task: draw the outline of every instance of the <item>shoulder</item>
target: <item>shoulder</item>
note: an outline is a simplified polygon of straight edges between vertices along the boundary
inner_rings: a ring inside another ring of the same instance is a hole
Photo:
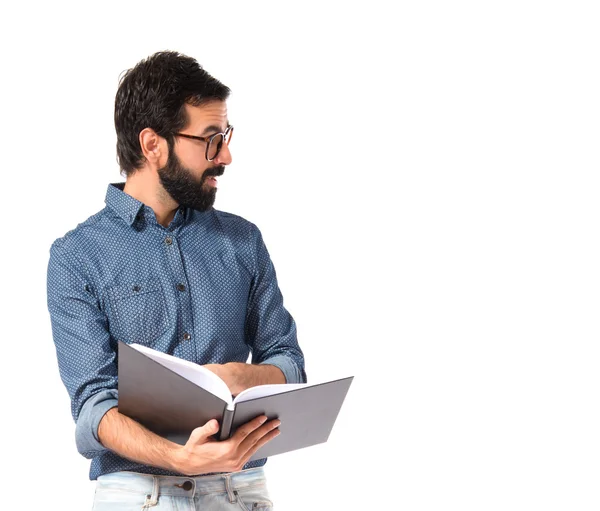
[[[214,227],[222,232],[224,235],[233,240],[252,242],[256,239],[260,232],[256,224],[249,220],[233,213],[217,210],[213,208],[211,211],[211,215]]]
[[[106,207],[92,215],[72,229],[68,231],[62,236],[54,240],[50,248],[50,252],[67,252],[72,253],[79,252],[89,241],[98,237],[98,233],[106,229],[106,224],[109,220],[108,218],[111,214],[109,209]]]
[[[257,226],[252,222],[238,215],[232,213],[214,209],[212,211],[215,219],[224,226],[225,226],[231,229],[257,229]]]

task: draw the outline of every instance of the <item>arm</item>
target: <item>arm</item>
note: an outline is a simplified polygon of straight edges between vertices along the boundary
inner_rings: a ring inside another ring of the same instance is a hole
[[[107,448],[131,460],[157,467],[176,471],[179,464],[177,459],[178,451],[178,445],[153,433],[143,426],[132,419],[119,413],[117,408],[112,408],[103,417],[99,424],[98,435],[101,444]]]
[[[203,366],[212,371],[225,381],[231,392],[235,396],[244,390],[256,386],[270,384],[282,384],[286,383],[286,378],[282,370],[278,367],[274,365],[264,364],[258,365],[233,362],[224,364],[207,364]]]
[[[297,341],[295,322],[283,305],[283,298],[278,286],[275,269],[258,228],[253,223],[251,229],[252,253],[254,264],[254,272],[248,302],[245,329],[246,341],[252,351],[252,364],[237,363],[215,364],[208,364],[204,366],[218,375],[228,386],[234,396],[250,387],[266,384],[303,383],[307,381],[304,365],[304,357]]]
[[[255,267],[253,280],[249,296],[246,320],[246,341],[252,350],[252,364],[269,365],[278,367],[285,376],[286,383],[306,383],[307,379],[304,366],[304,357],[297,340],[296,325],[294,320],[283,304],[283,297],[278,286],[275,269],[260,232],[254,224],[251,231],[253,243]]]
[[[107,318],[102,309],[91,280],[84,269],[83,261],[77,256],[73,247],[67,247],[68,241],[64,238],[55,242],[50,249],[47,278],[47,298],[60,375],[71,399],[71,412],[76,425],[76,441],[79,452],[87,458],[91,458],[102,453],[105,449],[99,442],[97,436],[98,425],[103,415],[110,409],[117,406],[117,371],[115,359],[115,348],[110,341]]]
[[[193,431],[186,445],[182,446],[167,440],[153,433],[135,421],[119,413],[114,407],[104,415],[100,423],[98,434],[102,444],[119,455],[144,464],[162,468],[187,475],[195,475],[214,472],[233,472],[241,470],[255,452],[270,440],[278,436],[279,432],[276,428],[281,423],[277,420],[266,422],[267,417],[259,416],[238,429],[232,437],[225,441],[218,442],[211,436],[218,432],[219,426],[217,420],[212,420]]]

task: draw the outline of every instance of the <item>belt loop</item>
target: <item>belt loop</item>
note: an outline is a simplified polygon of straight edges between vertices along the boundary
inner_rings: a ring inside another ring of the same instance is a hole
[[[234,503],[237,501],[237,497],[232,490],[231,484],[231,480],[230,475],[226,475],[225,477],[224,475],[225,481],[225,485],[226,489],[229,499],[230,503]]]
[[[146,500],[143,506],[142,505],[142,510],[149,508],[158,504],[159,484],[159,479],[157,476],[153,476],[153,486],[151,495],[146,495]]]

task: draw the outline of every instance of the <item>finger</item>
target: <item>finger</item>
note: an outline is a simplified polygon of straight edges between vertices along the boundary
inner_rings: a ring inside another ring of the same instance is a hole
[[[240,444],[238,451],[242,454],[252,448],[252,446],[259,442],[262,438],[270,433],[280,425],[282,421],[276,420],[269,421],[246,437]]]
[[[277,429],[270,431],[259,439],[257,442],[246,451],[243,457],[243,464],[245,465],[248,461],[259,449],[272,440],[278,436],[281,432]]]
[[[204,425],[193,430],[186,444],[201,444],[206,442],[209,438],[211,436],[218,432],[219,428],[219,424],[217,420],[212,419]]]
[[[247,437],[259,428],[266,422],[268,418],[263,415],[258,417],[239,427],[231,437],[231,440],[239,444]]]

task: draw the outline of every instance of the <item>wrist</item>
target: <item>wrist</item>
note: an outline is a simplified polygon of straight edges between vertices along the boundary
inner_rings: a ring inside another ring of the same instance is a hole
[[[230,389],[233,395],[237,395],[238,394],[247,388],[244,376],[245,375],[244,368],[247,364],[236,362],[232,362],[225,364],[231,376],[232,385]]]
[[[188,471],[189,462],[189,458],[186,451],[183,446],[176,444],[168,452],[165,460],[168,466],[168,469],[174,472],[185,474],[187,475]]]

